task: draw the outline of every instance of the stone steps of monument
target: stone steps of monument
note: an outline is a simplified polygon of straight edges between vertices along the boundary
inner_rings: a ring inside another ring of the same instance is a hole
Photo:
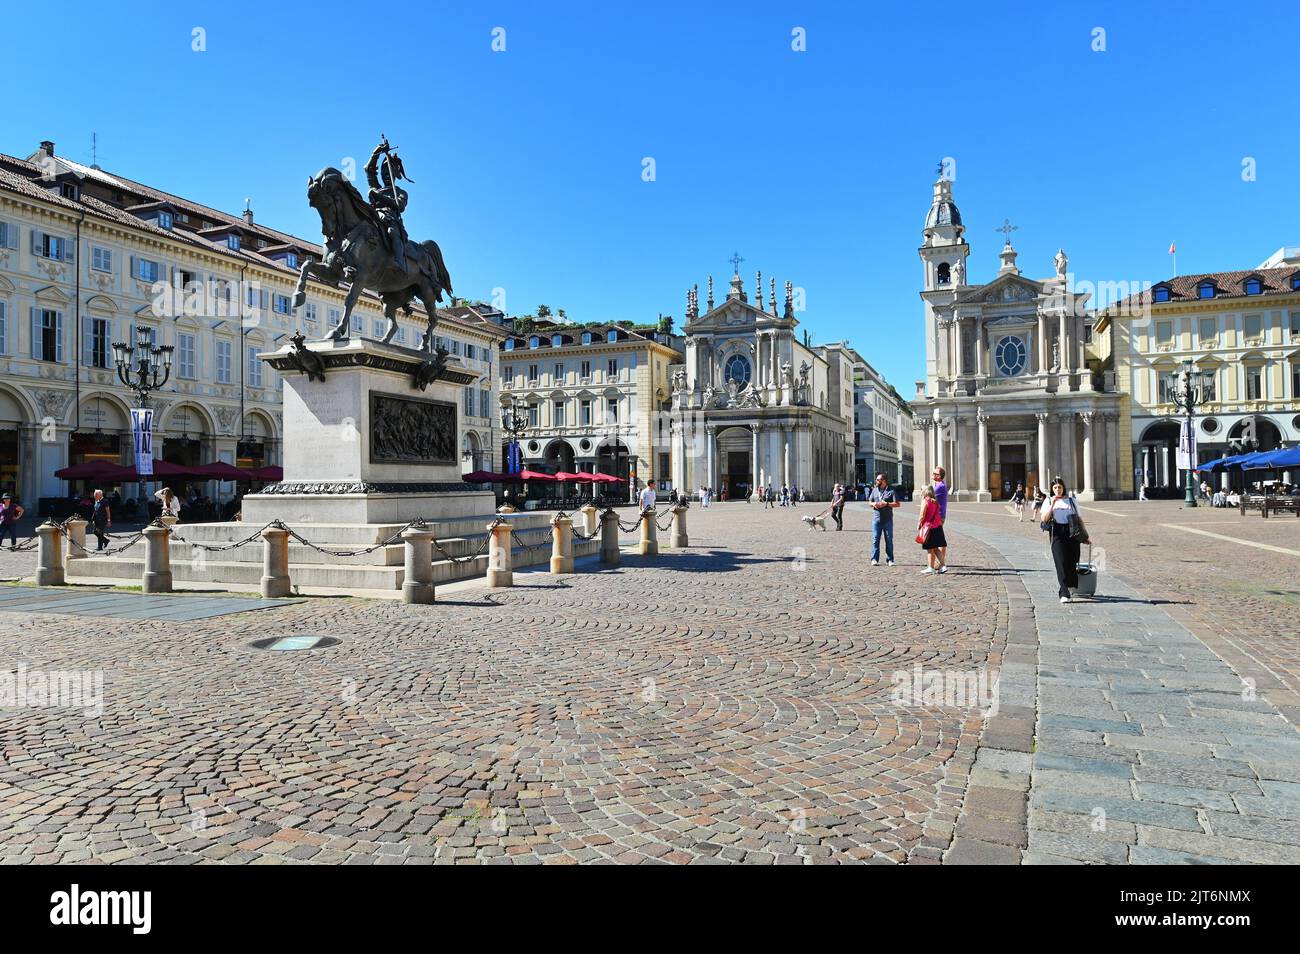
[[[335,546],[359,545],[370,546],[387,539],[404,528],[404,524],[314,524],[290,525],[292,529],[313,542]],[[173,530],[178,538],[204,543],[228,543],[245,539],[260,528],[244,522],[177,524]],[[496,515],[481,515],[473,517],[430,521],[429,527],[439,539],[481,536]],[[528,529],[548,529],[553,515],[548,513],[520,513],[506,516],[516,533]]]
[[[291,558],[288,575],[297,586],[385,590],[400,589],[405,578],[403,563],[359,565],[335,562],[294,562]],[[201,561],[172,557],[171,568],[174,581],[258,585],[262,576],[261,546],[251,545],[233,553],[252,550],[258,559],[206,559]],[[138,580],[144,573],[144,552],[135,548],[120,555],[69,560],[66,565],[68,578]],[[471,560],[436,559],[432,565],[435,584],[483,576],[487,571],[488,557],[484,552]],[[512,564],[517,568],[550,562],[550,543],[531,547],[519,546],[512,547]],[[582,557],[599,553],[599,540],[582,541],[574,539],[573,556]],[[477,549],[479,541],[463,539],[457,543],[466,556]]]

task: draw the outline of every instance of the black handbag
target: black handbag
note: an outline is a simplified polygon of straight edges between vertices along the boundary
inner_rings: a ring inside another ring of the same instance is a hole
[[[1071,501],[1072,512],[1068,519],[1068,537],[1073,541],[1081,542],[1087,539],[1087,532],[1082,520],[1077,511],[1077,507],[1072,499]]]

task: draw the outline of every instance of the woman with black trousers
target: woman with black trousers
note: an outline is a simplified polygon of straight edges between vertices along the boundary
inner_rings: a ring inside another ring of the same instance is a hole
[[[1080,518],[1077,523],[1082,532],[1078,539],[1071,539],[1071,517],[1080,517],[1076,501],[1068,493],[1064,482],[1060,477],[1052,482],[1052,495],[1044,501],[1039,512],[1039,523],[1051,533],[1051,548],[1058,580],[1060,601],[1065,604],[1071,602],[1070,588],[1078,588],[1077,564],[1080,556],[1081,544],[1091,544]]]

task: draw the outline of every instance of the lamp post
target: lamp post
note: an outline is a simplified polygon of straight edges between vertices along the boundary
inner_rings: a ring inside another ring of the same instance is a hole
[[[1195,372],[1191,359],[1186,359],[1171,394],[1174,404],[1185,412],[1184,434],[1183,441],[1187,449],[1187,475],[1185,489],[1184,506],[1193,508],[1197,506],[1195,489],[1196,465],[1194,449],[1194,419],[1196,409],[1211,401],[1211,372]]]
[[[153,344],[150,328],[136,327],[137,340],[134,345],[128,342],[114,342],[112,346],[117,373],[120,381],[136,395],[137,407],[150,408],[150,395],[164,386],[169,379],[172,364],[173,346]],[[139,476],[139,493],[141,505],[147,509],[144,475]]]
[[[528,406],[522,401],[515,399],[508,405],[503,406],[502,415],[502,427],[509,440],[508,460],[506,466],[506,473],[518,473],[515,465],[519,440],[527,432],[529,424],[528,413]]]

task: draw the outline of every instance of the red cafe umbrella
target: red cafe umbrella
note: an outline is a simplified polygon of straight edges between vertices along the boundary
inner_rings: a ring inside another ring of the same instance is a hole
[[[54,476],[61,479],[71,480],[78,479],[102,479],[120,473],[123,469],[121,465],[105,460],[93,460],[65,467],[55,471]]]
[[[524,469],[517,475],[518,479],[526,481],[556,481],[556,475]]]
[[[202,465],[192,470],[191,474],[195,476],[202,476],[223,481],[246,481],[256,479],[253,471],[241,469],[223,461],[217,461]]]
[[[278,465],[268,465],[263,467],[252,470],[253,479],[260,481],[273,482],[283,481],[283,468]]]
[[[593,474],[591,478],[594,482],[611,483],[622,483],[626,482],[626,479],[598,472]]]
[[[493,472],[478,470],[463,475],[462,479],[467,482],[472,483],[486,483],[495,482],[501,479],[499,475]]]
[[[559,471],[554,475],[554,479],[558,481],[584,481],[590,479],[589,475]]]

